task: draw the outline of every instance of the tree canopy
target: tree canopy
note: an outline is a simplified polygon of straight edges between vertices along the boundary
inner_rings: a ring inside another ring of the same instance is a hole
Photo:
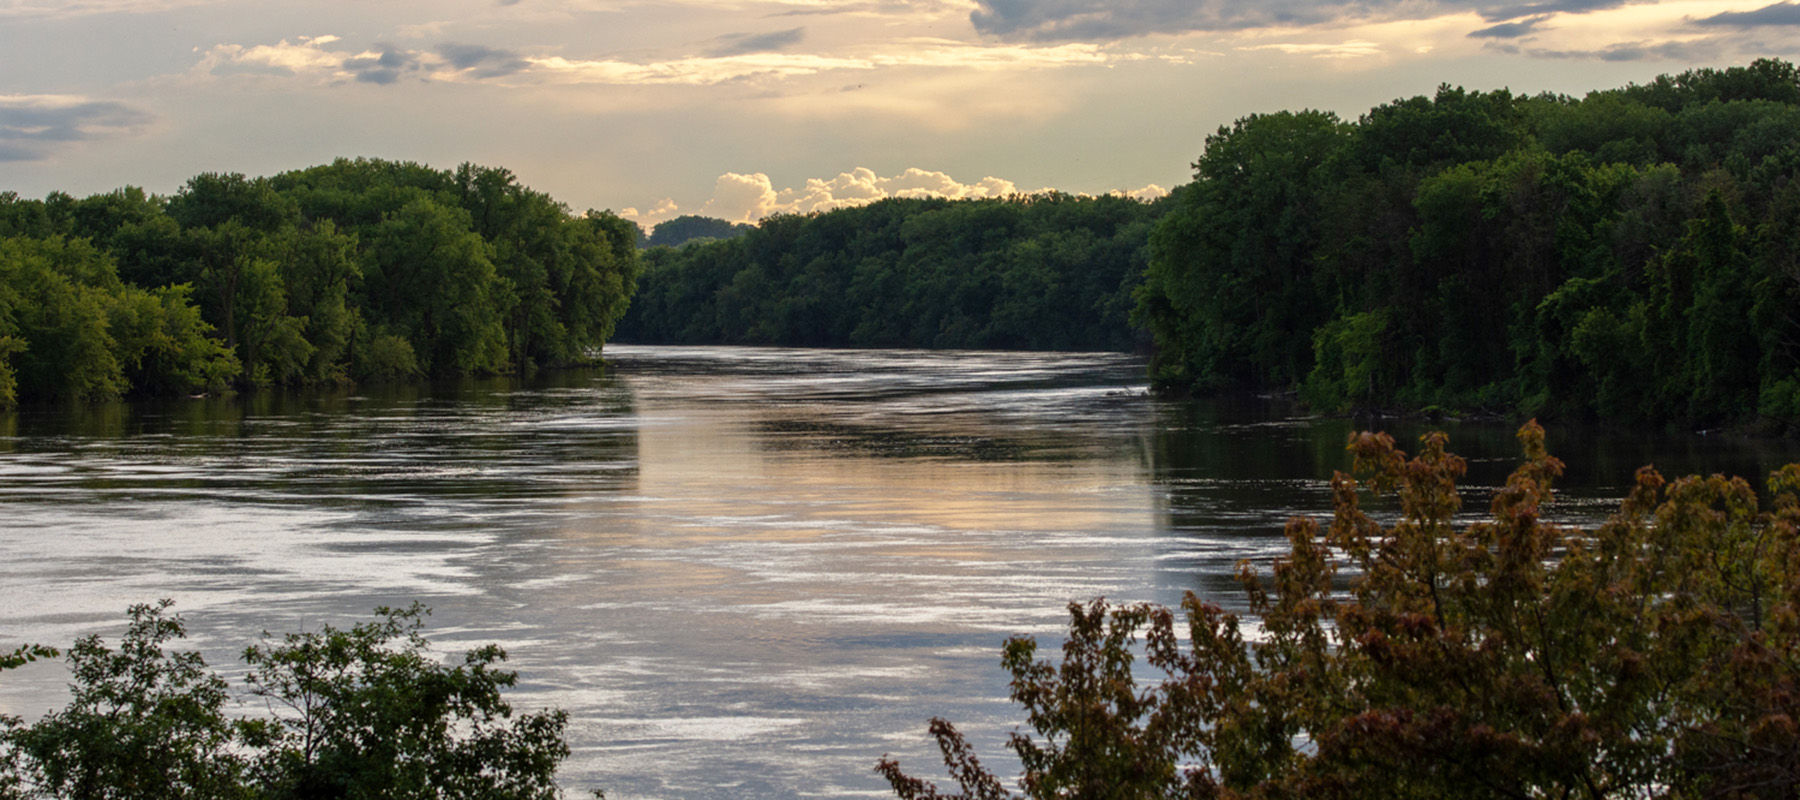
[[[171,197],[154,197],[132,187],[79,200],[58,192],[39,202],[0,193],[0,407],[24,397],[87,400],[123,395],[204,392],[227,386],[292,385],[509,372],[589,361],[612,333],[634,290],[637,271],[636,226],[606,212],[572,216],[566,206],[521,185],[507,170],[466,165],[441,171],[410,163],[356,159],[260,178],[210,173],[196,176]]]
[[[1045,195],[982,200],[896,199],[809,215],[771,217],[737,238],[646,250],[640,289],[618,332],[622,340],[642,343],[1069,350],[1133,350],[1141,341],[1128,320],[1134,291],[1142,273],[1149,230],[1165,205],[1118,197]]]
[[[72,700],[33,723],[0,714],[0,798],[68,798],[79,800],[276,800],[295,798],[483,800],[552,800],[562,795],[553,775],[569,751],[562,737],[567,715],[557,709],[516,715],[500,693],[516,684],[517,674],[500,668],[507,654],[495,644],[468,651],[456,666],[442,664],[421,633],[424,608],[377,609],[375,619],[342,629],[331,626],[253,645],[245,650],[247,694],[268,704],[269,716],[228,714],[227,704],[239,695],[194,652],[169,650],[187,631],[166,601],[131,608],[129,624],[116,650],[98,636],[85,637],[69,648]],[[0,671],[58,652],[31,646],[0,660]]]
[[[1442,88],[1433,96],[1398,99],[1351,121],[1317,111],[1253,115],[1210,135],[1190,183],[1156,231],[1135,314],[1156,339],[1153,381],[1166,390],[1289,389],[1320,409],[1446,409],[1710,426],[1762,421],[1780,429],[1800,425],[1800,269],[1793,258],[1800,185],[1800,75],[1790,63],[1764,59],[1745,67],[1697,70],[1579,98]]]
[[[754,230],[755,226],[745,223],[734,223],[726,220],[695,215],[682,215],[657,224],[643,243],[645,247],[679,247],[691,242],[701,242],[734,238]]]

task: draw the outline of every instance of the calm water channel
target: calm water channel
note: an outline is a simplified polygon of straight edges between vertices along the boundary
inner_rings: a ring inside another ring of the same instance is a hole
[[[610,369],[448,385],[113,405],[83,410],[31,409],[0,420],[0,648],[28,640],[61,645],[91,631],[116,636],[127,604],[173,597],[210,664],[235,675],[238,651],[258,635],[362,620],[373,607],[421,600],[435,609],[429,634],[447,651],[498,640],[523,678],[514,705],[569,710],[574,754],[561,774],[571,790],[601,785],[612,798],[882,797],[873,762],[888,752],[917,772],[937,773],[925,721],[935,714],[956,720],[993,765],[1007,765],[1001,743],[1019,715],[1007,702],[997,649],[1009,634],[1057,635],[1067,602],[1095,597],[1173,602],[1190,589],[1233,604],[1232,564],[1274,554],[1286,516],[1324,512],[1350,421],[1308,419],[1275,402],[1187,403],[1145,398],[1140,360],[1116,355],[611,347]],[[1800,455],[1797,445],[1689,435],[1651,436],[1551,427],[1551,449],[1572,466],[1558,514],[1577,523],[1601,518],[1638,465],[1761,476]],[[1498,484],[1515,457],[1510,425],[1445,425],[1472,466],[1470,484]],[[63,702],[60,666],[41,664],[4,676],[0,710],[31,716]],[[1408,442],[1425,428],[1407,422],[1388,428]]]

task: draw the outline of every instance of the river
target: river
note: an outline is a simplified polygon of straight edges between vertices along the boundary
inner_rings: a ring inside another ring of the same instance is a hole
[[[1307,417],[1279,400],[1173,401],[1146,397],[1141,360],[1123,355],[611,346],[608,368],[429,385],[27,409],[0,418],[0,647],[27,641],[61,645],[90,632],[117,637],[127,605],[172,597],[208,663],[235,678],[241,649],[262,635],[365,620],[373,607],[422,601],[433,609],[427,633],[446,654],[490,641],[504,644],[522,681],[510,698],[521,710],[553,705],[569,711],[572,754],[561,774],[571,793],[601,786],[610,798],[890,797],[872,765],[889,753],[913,773],[941,774],[925,726],[932,715],[955,720],[990,764],[1008,768],[1003,741],[1021,715],[1008,701],[998,648],[1016,633],[1056,639],[1070,602],[1096,597],[1174,603],[1188,590],[1237,606],[1232,565],[1275,555],[1287,516],[1328,513],[1328,483],[1353,422]],[[1571,465],[1554,517],[1585,525],[1603,518],[1639,466],[1760,476],[1800,455],[1800,443],[1550,426],[1550,449]],[[1477,512],[1517,457],[1510,424],[1388,425],[1405,447],[1436,426],[1471,463],[1467,509]],[[33,716],[64,702],[62,667],[42,662],[0,678],[0,711]]]

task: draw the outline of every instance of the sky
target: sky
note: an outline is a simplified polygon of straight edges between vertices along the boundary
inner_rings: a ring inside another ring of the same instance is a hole
[[[524,183],[580,211],[608,209],[647,226],[683,213],[750,222],[772,213],[825,210],[889,196],[983,197],[1044,190],[1153,197],[1187,181],[1208,134],[1248,114],[1314,107],[1353,119],[1377,104],[1453,86],[1580,95],[1695,67],[1739,65],[1760,57],[1800,58],[1800,2],[1755,0],[513,0],[0,0],[0,190],[36,198],[58,189],[80,197],[129,185],[168,195],[203,171],[267,175],[355,156],[414,161],[446,169],[465,162],[508,168]]]

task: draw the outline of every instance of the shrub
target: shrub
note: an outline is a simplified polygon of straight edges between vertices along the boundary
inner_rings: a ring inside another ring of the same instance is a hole
[[[185,625],[166,601],[131,608],[131,621],[117,651],[91,635],[70,648],[73,701],[32,725],[0,715],[0,798],[128,799],[147,798],[382,798],[386,800],[547,800],[561,796],[553,774],[569,751],[562,738],[567,716],[556,710],[515,716],[500,692],[516,684],[516,673],[496,668],[507,656],[496,644],[470,650],[454,668],[429,656],[421,630],[425,608],[377,609],[377,619],[343,630],[330,626],[249,647],[249,694],[266,701],[270,716],[229,717],[224,709],[233,696],[225,680],[209,670],[198,652],[168,652],[164,646],[185,637]],[[56,653],[44,648],[22,648],[0,658],[0,670]]]
[[[1446,451],[1442,433],[1423,437],[1423,453],[1409,460],[1385,434],[1358,434],[1349,441],[1359,479],[1338,473],[1330,522],[1297,517],[1286,526],[1290,549],[1266,577],[1241,564],[1239,576],[1260,629],[1248,635],[1241,618],[1188,593],[1185,645],[1168,608],[1072,604],[1070,635],[1060,665],[1038,659],[1031,639],[1010,640],[1003,660],[1033,732],[1013,734],[1025,798],[1793,797],[1800,783],[1800,464],[1773,474],[1766,507],[1743,479],[1693,476],[1669,481],[1646,466],[1617,513],[1595,531],[1545,524],[1539,514],[1564,466],[1544,450],[1543,431],[1533,421],[1519,431],[1526,459],[1495,495],[1487,518],[1460,528],[1453,524],[1465,462]],[[1014,796],[975,757],[952,724],[934,719],[931,728],[961,794],[945,794],[884,758],[878,767],[900,798],[1001,798]],[[1398,518],[1385,526],[1362,508],[1362,488],[1398,499]],[[1141,645],[1144,660],[1157,680],[1142,683],[1134,666]]]

